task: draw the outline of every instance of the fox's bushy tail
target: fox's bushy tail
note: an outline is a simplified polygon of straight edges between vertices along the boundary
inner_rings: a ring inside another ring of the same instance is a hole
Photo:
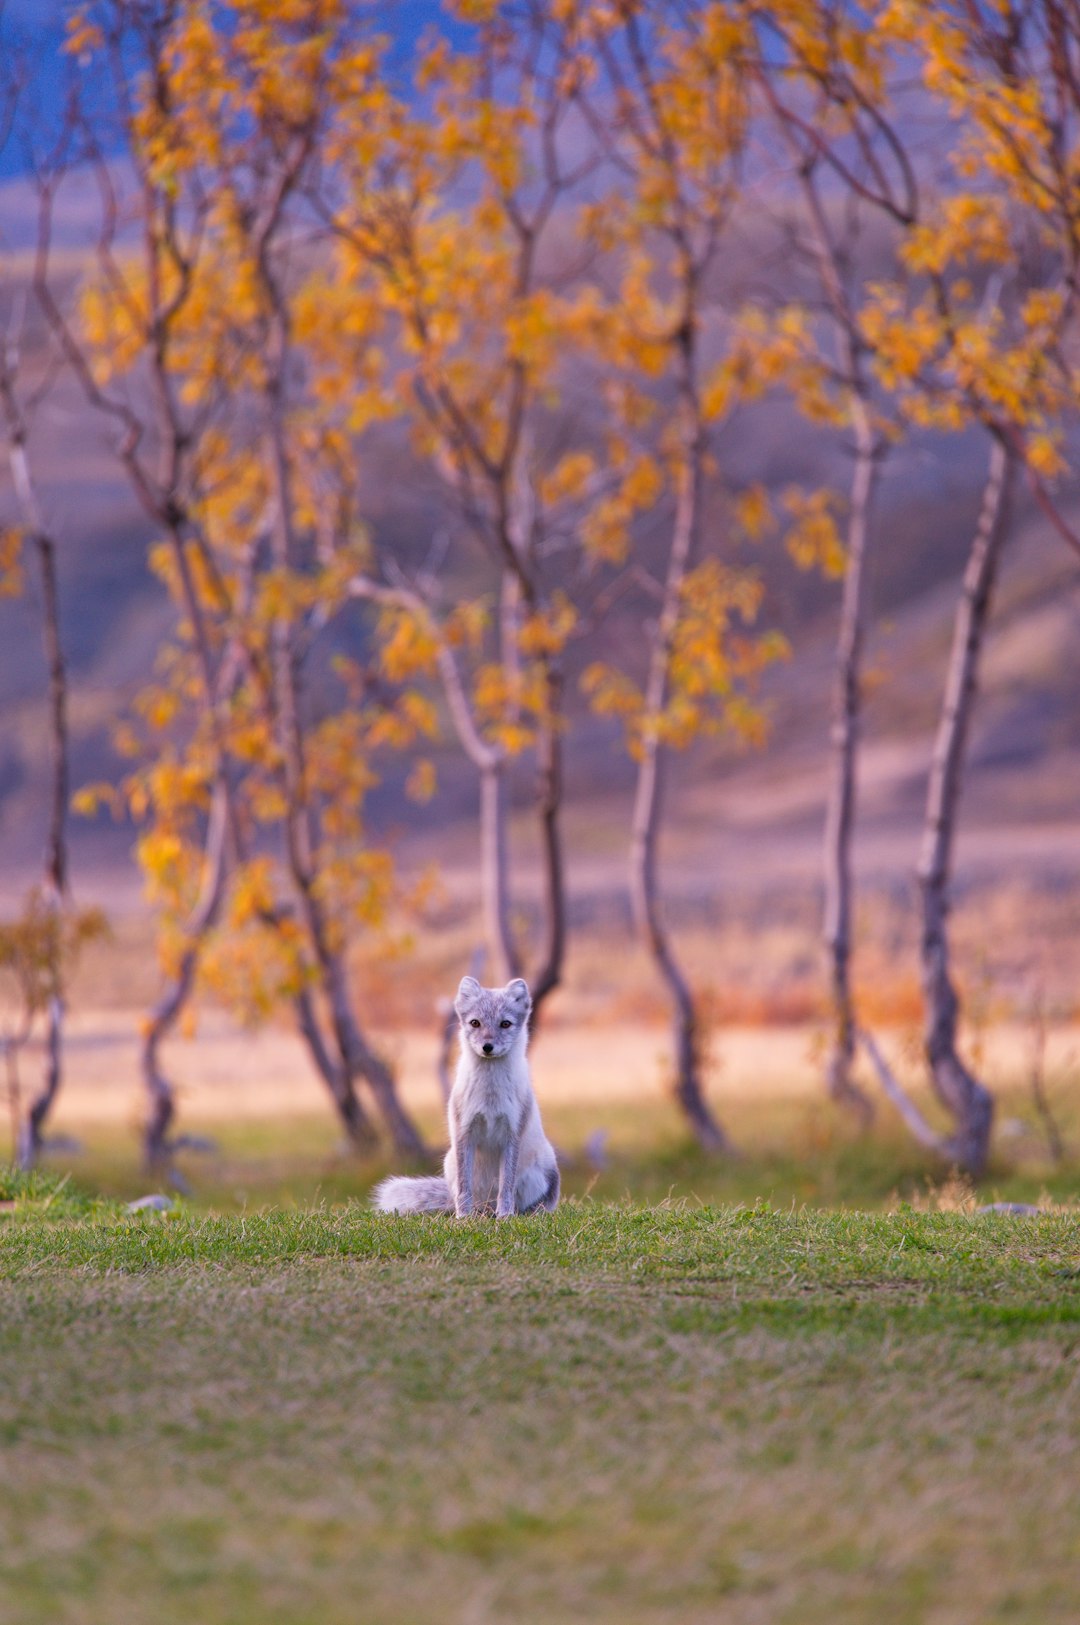
[[[453,1203],[448,1182],[441,1176],[407,1177],[393,1176],[380,1183],[372,1193],[372,1203],[380,1212],[395,1213],[449,1213],[453,1211]]]

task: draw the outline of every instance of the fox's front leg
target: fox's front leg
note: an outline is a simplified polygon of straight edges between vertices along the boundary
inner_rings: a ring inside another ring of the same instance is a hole
[[[499,1187],[496,1208],[496,1218],[506,1218],[514,1215],[516,1208],[516,1188],[517,1170],[521,1140],[520,1133],[511,1133],[504,1149],[500,1165]]]
[[[475,1148],[470,1136],[462,1132],[460,1122],[455,1137],[455,1148],[457,1167],[457,1177],[455,1203],[455,1213],[458,1218],[463,1218],[471,1215],[473,1208],[473,1176]]]

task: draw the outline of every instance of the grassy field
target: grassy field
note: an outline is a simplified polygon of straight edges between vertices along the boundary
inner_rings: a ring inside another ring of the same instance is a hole
[[[33,1187],[0,1186],[0,1273],[0,1619],[7,1625],[299,1625],[599,1621],[878,1625],[1075,1621],[1080,1606],[1080,1216],[1060,1211],[1029,1218],[910,1211],[867,1214],[566,1203],[556,1215],[504,1224],[378,1218],[362,1205],[218,1217],[188,1211],[127,1217],[41,1175]]]
[[[708,1094],[736,1149],[736,1158],[703,1158],[691,1144],[669,1092],[669,1036],[665,1027],[642,1020],[596,1024],[553,1020],[532,1048],[533,1073],[547,1128],[560,1150],[567,1193],[603,1200],[660,1201],[673,1196],[711,1204],[739,1202],[877,1208],[923,1199],[948,1171],[912,1143],[891,1107],[879,1095],[877,1121],[867,1137],[823,1098],[820,1029],[806,1023],[772,1027],[726,1026],[715,1035],[707,1077]],[[208,1137],[215,1147],[209,1154],[182,1153],[178,1165],[197,1205],[222,1212],[363,1198],[376,1180],[397,1167],[392,1154],[360,1161],[343,1149],[340,1130],[295,1034],[282,1025],[251,1032],[213,1011],[204,1014],[192,1039],[174,1039],[165,1050],[166,1066],[177,1087],[180,1131]],[[49,1129],[80,1144],[49,1156],[49,1166],[110,1197],[131,1198],[153,1188],[140,1165],[138,1128],[145,1106],[139,1087],[136,1011],[92,1009],[75,1011],[69,1025],[65,1080]],[[977,1063],[995,1094],[997,1109],[992,1163],[981,1200],[1080,1200],[1080,1098],[1076,1086],[1080,1031],[1074,1023],[1059,1023],[1047,1032],[1044,1087],[1064,1142],[1065,1157],[1055,1162],[1028,1083],[1030,1038],[1023,1025],[1000,1022],[981,1037]],[[392,1030],[383,1045],[398,1074],[401,1092],[434,1148],[444,1140],[445,1124],[435,1076],[436,1034],[431,1024]],[[932,1117],[945,1124],[930,1101],[914,1029],[895,1029],[882,1035],[883,1044]],[[4,1112],[0,1118],[0,1162],[8,1155],[12,1135]],[[32,1056],[24,1068],[28,1086],[40,1062]]]
[[[730,1101],[722,1117],[739,1150],[734,1157],[707,1157],[690,1141],[676,1113],[662,1098],[559,1105],[544,1111],[545,1123],[560,1149],[564,1194],[598,1201],[648,1203],[683,1200],[693,1205],[754,1204],[886,1210],[905,1201],[918,1208],[961,1207],[999,1200],[1049,1204],[1080,1202],[1080,1171],[1075,1152],[1080,1136],[1074,1113],[1062,1113],[1068,1156],[1053,1163],[1024,1095],[999,1097],[1000,1132],[991,1168],[977,1193],[951,1180],[947,1170],[885,1117],[867,1137],[823,1103],[797,1098]],[[277,1119],[196,1119],[193,1126],[214,1136],[212,1151],[181,1153],[177,1166],[190,1186],[189,1205],[216,1214],[257,1212],[269,1206],[300,1210],[321,1202],[364,1201],[374,1184],[387,1173],[407,1171],[391,1151],[360,1159],[345,1149],[335,1123],[325,1112]],[[47,1165],[105,1197],[124,1201],[167,1186],[162,1177],[144,1171],[135,1134],[93,1123],[78,1126],[81,1150],[50,1155]],[[421,1114],[422,1127],[435,1145],[446,1131],[435,1109]],[[435,1171],[435,1157],[420,1170]]]

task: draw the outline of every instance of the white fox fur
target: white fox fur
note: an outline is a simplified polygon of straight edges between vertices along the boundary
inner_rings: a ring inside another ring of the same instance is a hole
[[[528,1023],[532,1000],[527,985],[520,977],[501,989],[482,988],[474,977],[464,977],[453,1005],[460,1021],[461,1054],[448,1105],[450,1148],[445,1158],[443,1178],[390,1177],[375,1189],[372,1200],[384,1212],[452,1212],[463,1218],[478,1210],[493,1211],[499,1218],[557,1207],[561,1182],[554,1150],[544,1134],[527,1061]]]

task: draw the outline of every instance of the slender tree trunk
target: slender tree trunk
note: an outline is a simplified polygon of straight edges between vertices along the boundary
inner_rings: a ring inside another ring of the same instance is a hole
[[[665,757],[660,749],[648,750],[639,769],[633,816],[631,858],[631,894],[635,925],[650,949],[671,998],[674,1015],[676,1098],[700,1143],[708,1150],[728,1149],[727,1139],[705,1101],[700,1075],[699,1028],[692,992],[673,952],[661,916],[657,894],[656,867],[657,834],[660,825]]]
[[[144,168],[138,172],[145,208],[143,245],[149,302],[145,336],[156,445],[145,461],[142,449],[146,426],[140,412],[99,385],[87,356],[53,295],[48,276],[56,176],[40,186],[34,286],[48,323],[91,405],[124,430],[118,453],[137,498],[154,523],[167,534],[199,664],[218,757],[216,793],[225,798],[221,821],[229,824],[237,854],[242,850],[242,835],[232,793],[218,705],[230,689],[229,655],[216,668],[203,607],[188,556],[188,536],[199,537],[182,495],[183,476],[192,446],[192,428],[181,419],[169,354],[174,325],[190,292],[190,266],[184,266],[180,287],[163,288],[162,259],[174,271],[185,262],[176,241],[176,199],[156,192]],[[175,1110],[173,1091],[159,1064],[158,1046],[177,1021],[193,987],[201,941],[210,922],[200,928],[198,916],[206,900],[205,893],[193,917],[194,930],[175,977],[149,1016],[141,1062],[150,1103],[144,1145],[148,1161],[156,1164],[165,1159]],[[99,163],[107,204],[98,253],[108,260],[117,221],[106,164]],[[217,860],[209,855],[208,882],[224,862],[223,851]],[[219,897],[211,910],[211,920],[221,902]]]
[[[850,405],[855,451],[846,544],[846,557],[832,699],[831,757],[824,839],[824,885],[823,938],[828,960],[832,1039],[826,1062],[826,1083],[830,1099],[853,1112],[866,1127],[873,1118],[873,1103],[852,1077],[857,1041],[851,981],[853,902],[852,847],[856,814],[856,787],[861,719],[861,673],[867,597],[866,564],[880,452],[873,426],[860,323],[846,284],[843,263],[818,188],[814,163],[796,138],[787,113],[766,80],[766,91],[793,159],[803,192],[819,279],[835,321]]]
[[[66,671],[61,642],[55,544],[42,528],[33,537],[41,569],[43,610],[43,639],[49,674],[50,804],[44,863],[43,894],[48,907],[54,912],[56,926],[46,1021],[45,1069],[42,1084],[30,1104],[23,1123],[18,1151],[18,1164],[26,1169],[37,1161],[45,1142],[45,1127],[62,1085],[64,1013],[62,917],[67,898],[66,816],[69,786]]]
[[[366,1040],[353,1013],[348,995],[344,959],[336,954],[328,966],[328,992],[335,1032],[348,1071],[365,1079],[389,1131],[395,1149],[407,1156],[420,1159],[427,1154],[427,1147],[418,1129],[400,1102],[393,1071]]]
[[[58,977],[49,998],[46,1029],[44,1077],[40,1088],[33,1098],[22,1122],[18,1144],[17,1163],[20,1168],[29,1169],[36,1164],[46,1143],[45,1124],[53,1108],[62,1083],[63,999]]]
[[[512,926],[508,835],[507,760],[503,750],[487,742],[480,732],[452,649],[439,634],[437,662],[451,720],[463,749],[477,771],[480,801],[480,878],[482,923],[493,975],[505,982],[521,974],[521,959]],[[517,597],[506,576],[500,600],[500,646],[505,662],[508,657],[508,639],[516,639]],[[404,600],[416,614],[429,615],[428,607],[410,594]]]
[[[505,982],[521,974],[521,961],[512,926],[508,835],[507,760],[503,750],[485,740],[479,730],[454,652],[434,623],[429,604],[417,593],[406,588],[386,586],[359,575],[352,581],[352,592],[359,598],[404,608],[431,627],[437,648],[436,661],[452,724],[462,748],[477,772],[479,794],[481,919],[492,976]],[[516,639],[516,593],[504,584],[500,615],[500,646],[506,650],[508,634]],[[441,1092],[447,1096],[448,1065],[446,1058],[457,1026],[452,1009],[444,1025],[437,1067]],[[478,974],[484,956],[476,957]]]
[[[172,323],[184,299],[163,303],[159,257],[165,240],[153,232],[145,241],[153,342],[149,347],[149,381],[155,416],[157,474],[151,474],[139,455],[144,427],[132,409],[107,396],[97,384],[88,361],[50,290],[47,271],[51,237],[52,190],[42,198],[34,285],[51,328],[91,404],[126,428],[119,453],[133,490],[150,518],[168,537],[198,663],[218,757],[217,776],[208,834],[207,879],[187,929],[188,941],[175,976],[148,1017],[140,1066],[148,1097],[148,1117],[144,1132],[144,1155],[149,1167],[162,1167],[170,1162],[170,1132],[176,1111],[174,1091],[158,1060],[160,1045],[176,1023],[193,989],[201,943],[220,906],[225,864],[224,843],[226,825],[230,826],[237,854],[243,841],[229,779],[227,755],[218,708],[230,691],[232,652],[215,663],[204,610],[188,556],[188,537],[198,535],[181,494],[182,473],[191,438],[179,415],[167,358]],[[142,175],[147,224],[155,218],[151,187]],[[106,226],[102,247],[107,253],[112,227]]]
[[[228,844],[231,837],[236,863],[241,862],[245,846],[244,833],[237,808],[219,707],[229,699],[240,655],[236,643],[226,650],[215,670],[187,555],[180,512],[176,512],[169,533],[188,613],[194,627],[206,705],[212,716],[217,768],[205,838],[203,884],[184,931],[186,942],[176,973],[150,1012],[144,1027],[140,1066],[148,1105],[143,1137],[144,1162],[149,1170],[166,1171],[171,1168],[176,1110],[175,1090],[161,1064],[160,1047],[174,1029],[192,995],[204,940],[217,921],[225,895],[228,866]]]
[[[952,861],[967,738],[975,702],[978,667],[1000,555],[1009,523],[1015,460],[995,436],[980,518],[964,573],[932,762],[918,874],[922,918],[921,968],[925,1015],[925,1051],[935,1091],[956,1125],[945,1149],[959,1167],[977,1177],[986,1170],[993,1114],[992,1095],[961,1060],[957,1052],[958,998],[950,973],[947,925]]]
[[[46,1124],[62,1084],[64,1010],[62,917],[68,896],[66,821],[69,786],[67,706],[67,678],[61,638],[55,544],[45,524],[32,475],[27,445],[29,429],[17,391],[19,357],[17,340],[9,340],[0,365],[0,395],[8,434],[10,467],[18,501],[38,558],[42,589],[42,637],[48,672],[48,697],[50,776],[49,813],[44,856],[42,891],[45,904],[54,914],[55,930],[46,1021],[46,1061],[42,1085],[32,1099],[17,1136],[16,1159],[21,1167],[30,1168],[37,1160],[44,1144]]]
[[[495,978],[505,983],[521,974],[521,964],[511,925],[510,912],[506,779],[506,761],[502,754],[487,750],[479,760],[481,901],[484,930]]]
[[[824,846],[824,940],[828,956],[833,1037],[826,1065],[827,1090],[834,1101],[854,1111],[866,1125],[873,1117],[872,1103],[851,1077],[857,1044],[851,977],[853,890],[852,879],[852,845],[856,807],[856,774],[861,718],[861,665],[866,609],[866,557],[870,518],[877,479],[877,450],[870,413],[864,397],[853,395],[853,425],[855,432],[855,465],[851,489],[844,582],[833,691],[832,748]]]
[[[665,751],[660,727],[668,696],[671,653],[680,610],[683,585],[694,558],[700,524],[702,465],[705,449],[693,379],[692,334],[688,323],[682,342],[681,412],[684,424],[672,542],[660,614],[652,645],[644,695],[641,749],[632,818],[631,853],[631,899],[636,928],[649,947],[673,1006],[677,1099],[700,1143],[709,1151],[728,1149],[726,1136],[707,1105],[701,1081],[699,1021],[691,988],[676,958],[662,918],[657,885],[657,843],[661,825]]]
[[[562,705],[562,674],[549,663],[546,681],[547,709],[538,740],[538,774],[537,805],[541,834],[544,921],[544,943],[540,963],[531,989],[533,1002],[531,1024],[534,1030],[544,1002],[561,982],[566,940],[565,868],[562,845],[561,814],[563,796]]]
[[[51,760],[49,821],[45,854],[45,878],[47,887],[57,899],[66,898],[68,890],[68,861],[66,845],[66,822],[69,788],[67,702],[67,680],[60,633],[59,604],[55,544],[45,532],[39,532],[35,539],[40,562],[43,593],[43,638],[49,673],[50,752]]]
[[[147,1116],[143,1138],[144,1160],[149,1171],[168,1171],[172,1161],[171,1131],[176,1112],[174,1089],[161,1063],[160,1047],[171,1033],[192,992],[200,954],[206,935],[216,922],[224,898],[227,867],[228,791],[219,781],[212,800],[205,843],[205,870],[200,894],[185,927],[186,942],[176,973],[149,1015],[144,1029],[141,1053],[141,1070],[147,1097]]]
[[[538,726],[537,753],[536,806],[540,828],[542,888],[542,943],[537,968],[531,979],[532,1007],[529,1026],[535,1034],[544,1002],[560,984],[566,937],[565,885],[560,820],[563,790],[561,719],[564,680],[557,664],[549,655],[544,662],[544,714]],[[516,690],[521,674],[519,639],[522,601],[526,591],[522,577],[509,567],[504,569],[500,599],[500,654],[511,693]],[[512,501],[502,526],[502,543],[505,553],[520,563],[530,557],[532,521],[531,498],[527,481],[519,474],[511,480]],[[521,975],[520,955],[512,945],[512,975]],[[533,587],[527,589],[527,602],[535,609]],[[503,885],[508,895],[508,874]]]
[[[276,674],[279,699],[279,719],[283,718],[282,745],[286,760],[286,783],[290,809],[285,819],[290,866],[304,912],[322,988],[329,1006],[331,1023],[342,1067],[322,1072],[328,1083],[340,1076],[347,1104],[346,1128],[357,1115],[358,1103],[348,1100],[355,1077],[364,1077],[397,1149],[408,1156],[421,1157],[426,1150],[423,1139],[398,1098],[393,1072],[365,1039],[352,1009],[344,954],[331,946],[331,933],[316,891],[309,809],[307,805],[292,650],[279,648]]]
[[[407,1156],[421,1157],[426,1149],[421,1134],[400,1102],[393,1073],[365,1038],[353,1011],[343,953],[331,944],[331,934],[316,887],[315,818],[307,782],[305,744],[299,694],[299,668],[289,615],[281,614],[271,627],[271,663],[278,742],[283,764],[287,805],[286,838],[290,867],[300,898],[342,1065],[342,1074],[349,1082],[361,1075],[370,1089],[396,1148]],[[258,250],[264,281],[273,309],[268,355],[267,411],[271,482],[276,509],[270,537],[274,562],[283,577],[295,567],[291,473],[286,438],[285,376],[289,338],[288,315],[269,263],[266,240]]]
[[[330,1094],[332,1103],[350,1143],[360,1151],[372,1151],[378,1144],[378,1135],[372,1122],[356,1093],[352,1076],[342,1064],[334,1059],[323,1037],[310,990],[304,989],[295,996],[294,1005],[299,1030],[307,1046],[312,1059]]]
[[[841,613],[833,686],[830,772],[824,838],[824,885],[823,938],[827,956],[832,1037],[826,1063],[826,1083],[830,1099],[854,1112],[866,1127],[873,1118],[873,1103],[852,1077],[858,1038],[851,985],[853,899],[852,846],[856,812],[856,782],[861,716],[861,666],[866,608],[866,561],[879,455],[870,406],[870,388],[864,372],[865,348],[858,312],[847,287],[846,256],[840,252],[817,181],[818,149],[795,132],[801,125],[782,102],[769,71],[758,75],[795,168],[805,202],[813,259],[835,325],[855,438],[855,461],[851,489]]]
[[[161,1067],[160,1046],[172,1030],[191,993],[197,965],[200,944],[190,944],[183,952],[176,975],[151,1012],[144,1031],[141,1055],[141,1069],[148,1106],[143,1138],[144,1161],[149,1171],[168,1171],[172,1161],[171,1130],[176,1110],[173,1085]]]

